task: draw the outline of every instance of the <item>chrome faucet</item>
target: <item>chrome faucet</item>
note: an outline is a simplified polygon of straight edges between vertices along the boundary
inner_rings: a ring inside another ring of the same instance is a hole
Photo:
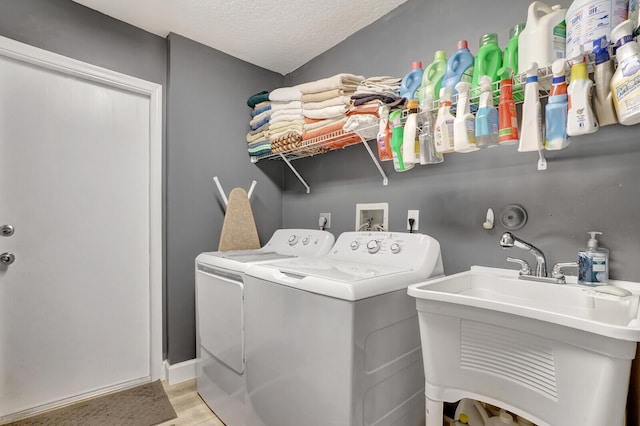
[[[516,237],[511,232],[505,232],[501,237],[500,244],[503,249],[507,249],[512,247],[516,247],[531,253],[535,256],[537,263],[535,269],[535,277],[547,277],[546,262],[545,256],[543,252],[534,246]]]

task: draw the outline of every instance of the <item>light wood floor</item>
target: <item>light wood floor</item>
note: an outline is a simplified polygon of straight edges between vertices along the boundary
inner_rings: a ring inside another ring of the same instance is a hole
[[[194,379],[173,385],[169,385],[163,380],[163,385],[171,403],[178,416],[178,418],[160,424],[159,426],[224,426],[223,422],[219,420],[204,402],[196,391],[196,381]]]

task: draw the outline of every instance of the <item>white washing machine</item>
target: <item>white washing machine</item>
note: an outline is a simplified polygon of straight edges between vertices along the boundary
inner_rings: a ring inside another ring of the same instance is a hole
[[[424,377],[418,319],[414,299],[407,294],[407,285],[444,274],[438,241],[429,236],[420,234],[367,232],[348,232],[340,235],[330,252],[321,258],[283,260],[263,265],[253,265],[248,268],[245,284],[246,324],[246,366],[249,414],[248,421],[251,426],[334,426],[377,425],[415,426],[424,425]]]
[[[283,229],[276,231],[265,246],[256,250],[246,250],[202,253],[196,258],[195,265],[196,296],[197,388],[199,394],[220,419],[230,426],[242,426],[246,424],[246,412],[245,340],[244,331],[245,313],[244,298],[244,273],[250,264],[262,264],[281,259],[290,259],[299,256],[318,256],[326,254],[334,243],[334,236],[327,231],[300,229]]]

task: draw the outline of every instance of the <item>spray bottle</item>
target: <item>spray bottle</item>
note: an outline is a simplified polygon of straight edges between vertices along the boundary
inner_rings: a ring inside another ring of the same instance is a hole
[[[594,113],[591,106],[591,91],[593,84],[588,75],[586,62],[584,62],[584,55],[581,55],[574,63],[571,69],[570,82],[568,89],[568,100],[567,133],[568,136],[576,136],[594,133],[598,130],[598,124]]]
[[[458,94],[457,111],[456,117],[454,120],[453,126],[454,148],[456,152],[463,152],[463,153],[476,151],[479,149],[476,145],[475,134],[475,117],[471,114],[469,101],[470,89],[471,83],[461,81],[456,84],[456,89]]]
[[[391,141],[391,131],[389,127],[389,106],[381,106],[379,109],[379,114],[380,118],[379,125],[379,130],[377,137],[378,154],[380,161],[387,161],[392,160]]]
[[[450,110],[451,108],[451,92],[449,88],[443,87],[440,91],[440,104],[437,115],[434,134],[435,146],[436,150],[441,154],[453,152],[454,150],[453,129],[454,117]]]
[[[536,62],[532,62],[529,66],[526,73],[524,101],[522,111],[523,115],[518,152],[539,151],[543,147],[542,142],[541,105],[539,97],[538,66]]]
[[[553,62],[552,67],[553,79],[549,99],[545,111],[545,124],[546,128],[545,137],[545,148],[548,150],[557,150],[562,149],[569,145],[570,141],[567,134],[568,99],[565,73],[566,67],[566,63],[565,59],[559,59]]]
[[[418,100],[411,100],[407,103],[408,115],[404,125],[403,138],[403,160],[406,165],[410,163],[413,164],[419,162],[418,158],[419,152],[419,143],[417,137],[417,133],[418,125],[417,121],[418,109]]]
[[[637,43],[634,42],[632,37],[633,25],[628,19],[614,28],[611,34],[614,42],[617,47],[616,54],[618,67],[611,81],[611,89],[613,93],[613,100],[619,122],[624,125],[631,125],[640,123],[640,73],[640,49]]]
[[[599,126],[606,126],[618,122],[613,101],[613,96],[611,90],[611,82],[614,72],[614,65],[612,60],[609,55],[608,48],[609,44],[605,36],[594,41],[593,53],[595,57],[595,65],[594,74],[595,86],[594,107]]]
[[[512,75],[513,71],[510,67],[504,67],[499,70],[500,80],[500,100],[498,109],[499,115],[499,129],[498,142],[502,145],[510,145],[518,142],[518,131],[517,112],[512,89],[513,83]]]
[[[402,110],[393,110],[389,116],[390,124],[392,131],[391,147],[392,151],[394,168],[396,172],[403,172],[411,169],[415,165],[412,163],[405,163],[403,159],[403,128],[401,119],[402,117]]]
[[[492,82],[492,78],[486,74],[480,77],[479,83],[481,91],[478,111],[476,117],[475,128],[476,132],[476,145],[480,148],[486,148],[498,145],[499,121],[498,112],[493,103]]]
[[[443,163],[444,159],[442,154],[435,149],[434,133],[435,121],[436,119],[435,114],[431,107],[433,103],[433,99],[431,94],[429,94],[423,99],[422,114],[422,124],[419,135],[420,159],[420,165]]]

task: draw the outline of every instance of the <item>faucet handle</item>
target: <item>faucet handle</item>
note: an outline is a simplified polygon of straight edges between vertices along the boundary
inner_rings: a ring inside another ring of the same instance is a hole
[[[524,259],[514,258],[509,256],[505,258],[507,262],[515,263],[520,265],[520,272],[519,270],[520,275],[532,275],[531,270],[531,268],[527,261],[523,260]]]
[[[551,272],[553,278],[557,278],[564,277],[563,269],[566,268],[577,268],[578,266],[577,262],[561,262],[554,264],[554,265],[552,269],[552,274]]]

